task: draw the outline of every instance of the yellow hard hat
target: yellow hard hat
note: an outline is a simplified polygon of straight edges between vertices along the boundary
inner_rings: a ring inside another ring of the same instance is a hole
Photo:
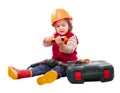
[[[51,22],[52,26],[54,26],[54,22],[55,22],[59,20],[66,18],[68,18],[72,19],[72,18],[67,11],[61,8],[59,8],[55,9],[52,13],[51,18]]]

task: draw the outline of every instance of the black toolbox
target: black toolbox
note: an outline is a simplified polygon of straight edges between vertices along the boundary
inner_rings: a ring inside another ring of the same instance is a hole
[[[80,61],[74,62],[69,62],[66,70],[67,77],[69,81],[69,82],[74,83],[82,84],[83,83],[86,81],[98,81],[105,82],[113,80],[114,76],[114,70],[113,66],[109,63],[103,60],[92,60],[94,61],[84,62],[78,62]]]

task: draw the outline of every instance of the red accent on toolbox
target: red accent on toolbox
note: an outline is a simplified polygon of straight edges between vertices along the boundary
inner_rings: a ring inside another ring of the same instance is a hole
[[[108,70],[104,70],[104,79],[106,79],[110,78],[110,71]]]
[[[79,71],[75,72],[75,80],[82,80],[82,76],[81,72],[77,72]]]

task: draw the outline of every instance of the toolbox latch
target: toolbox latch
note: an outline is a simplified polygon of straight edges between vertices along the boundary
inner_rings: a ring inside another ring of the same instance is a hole
[[[106,69],[104,71],[104,79],[106,79],[110,78],[110,70]]]
[[[82,80],[82,73],[78,71],[76,71],[75,74],[75,80],[79,80],[77,81]]]

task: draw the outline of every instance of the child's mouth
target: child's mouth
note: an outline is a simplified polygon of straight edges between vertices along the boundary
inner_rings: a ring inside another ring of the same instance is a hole
[[[60,33],[63,33],[65,31],[60,31]]]

